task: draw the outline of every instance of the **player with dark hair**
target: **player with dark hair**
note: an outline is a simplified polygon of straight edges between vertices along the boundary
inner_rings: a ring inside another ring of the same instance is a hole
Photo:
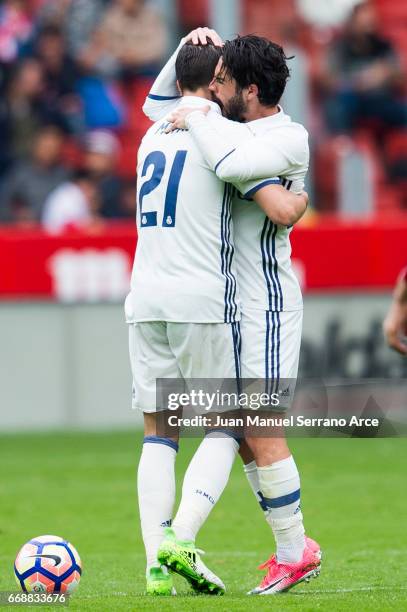
[[[221,84],[230,83],[235,83],[236,90],[228,99],[224,98],[224,102],[220,101],[226,117],[237,121],[245,121],[244,115],[245,111],[243,97],[243,90],[252,84],[256,84],[258,89],[258,99],[260,104],[266,107],[275,107],[282,97],[289,75],[289,70],[286,62],[287,58],[281,46],[258,36],[248,35],[250,36],[238,37],[231,41],[226,41],[222,50],[222,61],[219,65],[216,75],[216,81]]]
[[[186,42],[180,49],[177,55],[175,66],[176,76],[179,88],[181,92],[187,91],[192,92],[202,88],[208,88],[208,84],[212,81],[214,70],[222,54],[222,50],[220,46],[215,46],[209,39],[207,45],[195,45],[190,41]]]

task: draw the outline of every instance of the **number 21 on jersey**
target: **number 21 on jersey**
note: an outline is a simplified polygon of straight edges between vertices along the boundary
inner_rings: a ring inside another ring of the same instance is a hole
[[[143,212],[143,200],[147,196],[159,186],[162,180],[167,162],[166,157],[162,151],[151,151],[145,159],[142,170],[141,177],[145,177],[151,165],[153,169],[151,176],[148,180],[144,181],[139,191],[139,196],[140,228],[157,226],[157,211]],[[178,191],[179,185],[185,162],[187,150],[178,150],[174,158],[169,175],[165,196],[162,224],[162,227],[174,227],[176,219],[176,210]]]

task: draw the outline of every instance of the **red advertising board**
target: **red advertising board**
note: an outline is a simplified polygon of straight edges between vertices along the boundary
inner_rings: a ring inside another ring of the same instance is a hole
[[[78,301],[121,300],[127,292],[136,242],[136,232],[134,223],[112,223],[97,233],[71,232],[56,236],[49,235],[39,229],[19,230],[4,226],[0,231],[0,298],[5,299],[55,299],[63,301]],[[407,220],[405,216],[398,218],[365,221],[343,221],[327,218],[316,221],[313,225],[296,227],[291,234],[293,261],[304,291],[361,290],[387,290],[393,285],[399,271],[407,262]]]

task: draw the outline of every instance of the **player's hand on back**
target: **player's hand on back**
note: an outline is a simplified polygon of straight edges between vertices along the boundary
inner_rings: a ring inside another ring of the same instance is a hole
[[[402,355],[407,355],[407,344],[405,340],[407,333],[407,306],[394,301],[383,323],[383,331],[385,339],[389,347],[393,349]]]
[[[208,44],[208,37],[215,46],[223,46],[223,41],[216,31],[207,27],[200,27],[193,30],[184,38],[184,42],[188,42],[190,41],[195,45],[204,45]]]
[[[393,298],[388,312],[383,323],[383,330],[386,342],[393,349],[403,355],[407,355],[407,269],[406,267],[400,274],[393,292]]]
[[[407,307],[396,303],[393,303],[391,308],[383,324],[383,330],[386,342],[394,350],[403,355],[407,355],[407,344],[403,340],[403,336],[405,337],[407,330]]]
[[[210,105],[199,107],[183,107],[179,108],[170,114],[167,118],[167,120],[170,124],[165,131],[168,133],[176,129],[187,129],[186,124],[186,120],[187,116],[193,112],[199,111],[207,114],[210,109]]]

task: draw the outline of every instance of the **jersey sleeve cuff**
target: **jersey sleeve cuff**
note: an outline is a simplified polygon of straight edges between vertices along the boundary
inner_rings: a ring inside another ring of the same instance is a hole
[[[274,179],[268,179],[263,181],[255,186],[245,193],[244,192],[244,197],[249,197],[253,196],[256,192],[267,185],[272,184],[281,184],[281,183],[280,179],[276,178],[272,178]]]
[[[165,96],[154,94],[149,94],[148,93],[147,98],[154,100],[161,101],[175,100],[180,98],[180,96]]]
[[[234,148],[230,151],[219,160],[216,164],[214,168],[215,173],[216,172],[220,164],[237,149]]]

